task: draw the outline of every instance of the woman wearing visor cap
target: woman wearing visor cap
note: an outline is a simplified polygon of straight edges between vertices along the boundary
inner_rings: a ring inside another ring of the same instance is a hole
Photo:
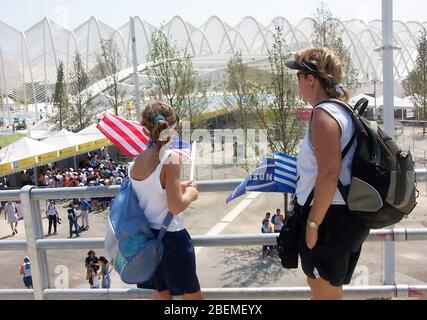
[[[339,182],[345,186],[350,184],[351,174],[351,165],[356,145],[353,135],[354,129],[351,117],[343,107],[328,99],[338,99],[346,103],[349,98],[349,93],[342,83],[345,75],[339,58],[328,48],[307,48],[296,53],[295,59],[287,62],[287,67],[297,71],[298,85],[302,96],[313,108],[309,127],[299,151],[297,163],[298,178],[295,195],[298,209],[306,223],[303,223],[299,234],[298,249],[303,270],[307,277],[307,281],[311,289],[313,299],[342,299],[342,284],[349,284],[360,254],[362,245],[370,230],[347,213],[347,206],[337,187]]]

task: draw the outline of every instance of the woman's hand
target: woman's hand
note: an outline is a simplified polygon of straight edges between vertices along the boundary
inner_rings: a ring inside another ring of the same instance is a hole
[[[198,198],[198,193],[197,186],[194,184],[187,186],[186,192],[189,192],[191,199],[192,202],[197,200]]]
[[[314,228],[311,228],[307,223],[306,228],[306,242],[307,246],[310,250],[314,248],[317,242],[318,238],[318,230]]]
[[[189,181],[185,181],[181,182],[182,192],[183,193],[184,193],[186,188],[192,186],[190,187],[195,187],[197,188],[196,184],[192,181],[194,180],[187,180]]]

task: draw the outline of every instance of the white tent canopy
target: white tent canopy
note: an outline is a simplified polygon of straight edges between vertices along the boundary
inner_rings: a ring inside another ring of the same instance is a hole
[[[79,144],[91,141],[91,139],[77,134],[69,131],[65,129],[62,129],[50,137],[46,138],[47,139],[42,140],[44,144],[45,143],[56,147],[56,150],[78,145]]]
[[[104,134],[96,127],[97,125],[97,123],[95,123],[78,132],[77,132],[76,136],[81,137],[82,140],[94,141],[95,140],[104,139],[106,138]]]
[[[414,104],[412,102],[409,98],[410,97],[403,98],[399,98],[401,97],[394,96],[394,109],[410,109],[415,108]],[[377,107],[383,107],[384,102],[384,98],[382,95],[377,98]]]
[[[373,108],[376,106],[378,108],[382,108],[384,103],[384,99],[383,95],[377,97],[375,102],[375,98],[362,93],[354,96],[350,98],[350,104],[353,105],[360,99],[365,97],[368,101],[368,107]],[[402,98],[395,96],[394,97],[394,109],[411,109],[415,107],[409,97]]]
[[[102,134],[100,130],[96,127],[97,125],[97,123],[95,123],[78,132],[77,134],[81,135],[88,134]]]
[[[7,146],[0,151],[0,163],[5,163],[19,160],[46,153],[58,150],[55,146],[49,145],[27,137],[23,137]]]

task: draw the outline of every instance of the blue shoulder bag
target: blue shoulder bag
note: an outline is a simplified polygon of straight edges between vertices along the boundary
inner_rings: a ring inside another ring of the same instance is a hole
[[[151,279],[160,264],[163,252],[163,245],[162,240],[173,217],[173,215],[169,212],[164,220],[157,239],[150,229],[148,221],[144,214],[144,210],[140,208],[136,194],[133,189],[130,179],[126,177],[121,185],[121,187],[110,207],[106,228],[105,243],[105,249],[111,260],[112,265],[119,274],[122,281],[129,284],[136,284],[144,282]]]

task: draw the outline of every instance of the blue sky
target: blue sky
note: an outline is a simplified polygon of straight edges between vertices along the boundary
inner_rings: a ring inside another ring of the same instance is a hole
[[[254,17],[263,24],[268,24],[275,16],[283,16],[293,23],[297,23],[301,18],[312,15],[320,1],[316,0],[175,0],[72,0],[0,0],[0,20],[19,30],[25,30],[46,16],[52,20],[72,29],[94,16],[112,26],[118,28],[127,22],[130,15],[139,15],[148,22],[157,26],[161,23],[169,21],[174,15],[179,15],[194,25],[199,26],[211,16],[216,15],[232,25],[236,24],[244,17],[250,15]],[[374,19],[381,19],[381,0],[359,0],[355,1],[341,0],[326,0],[333,13],[344,20],[355,18],[359,18],[367,22]],[[393,0],[394,8],[393,18],[405,21],[414,20],[423,22],[427,20],[427,0]]]

